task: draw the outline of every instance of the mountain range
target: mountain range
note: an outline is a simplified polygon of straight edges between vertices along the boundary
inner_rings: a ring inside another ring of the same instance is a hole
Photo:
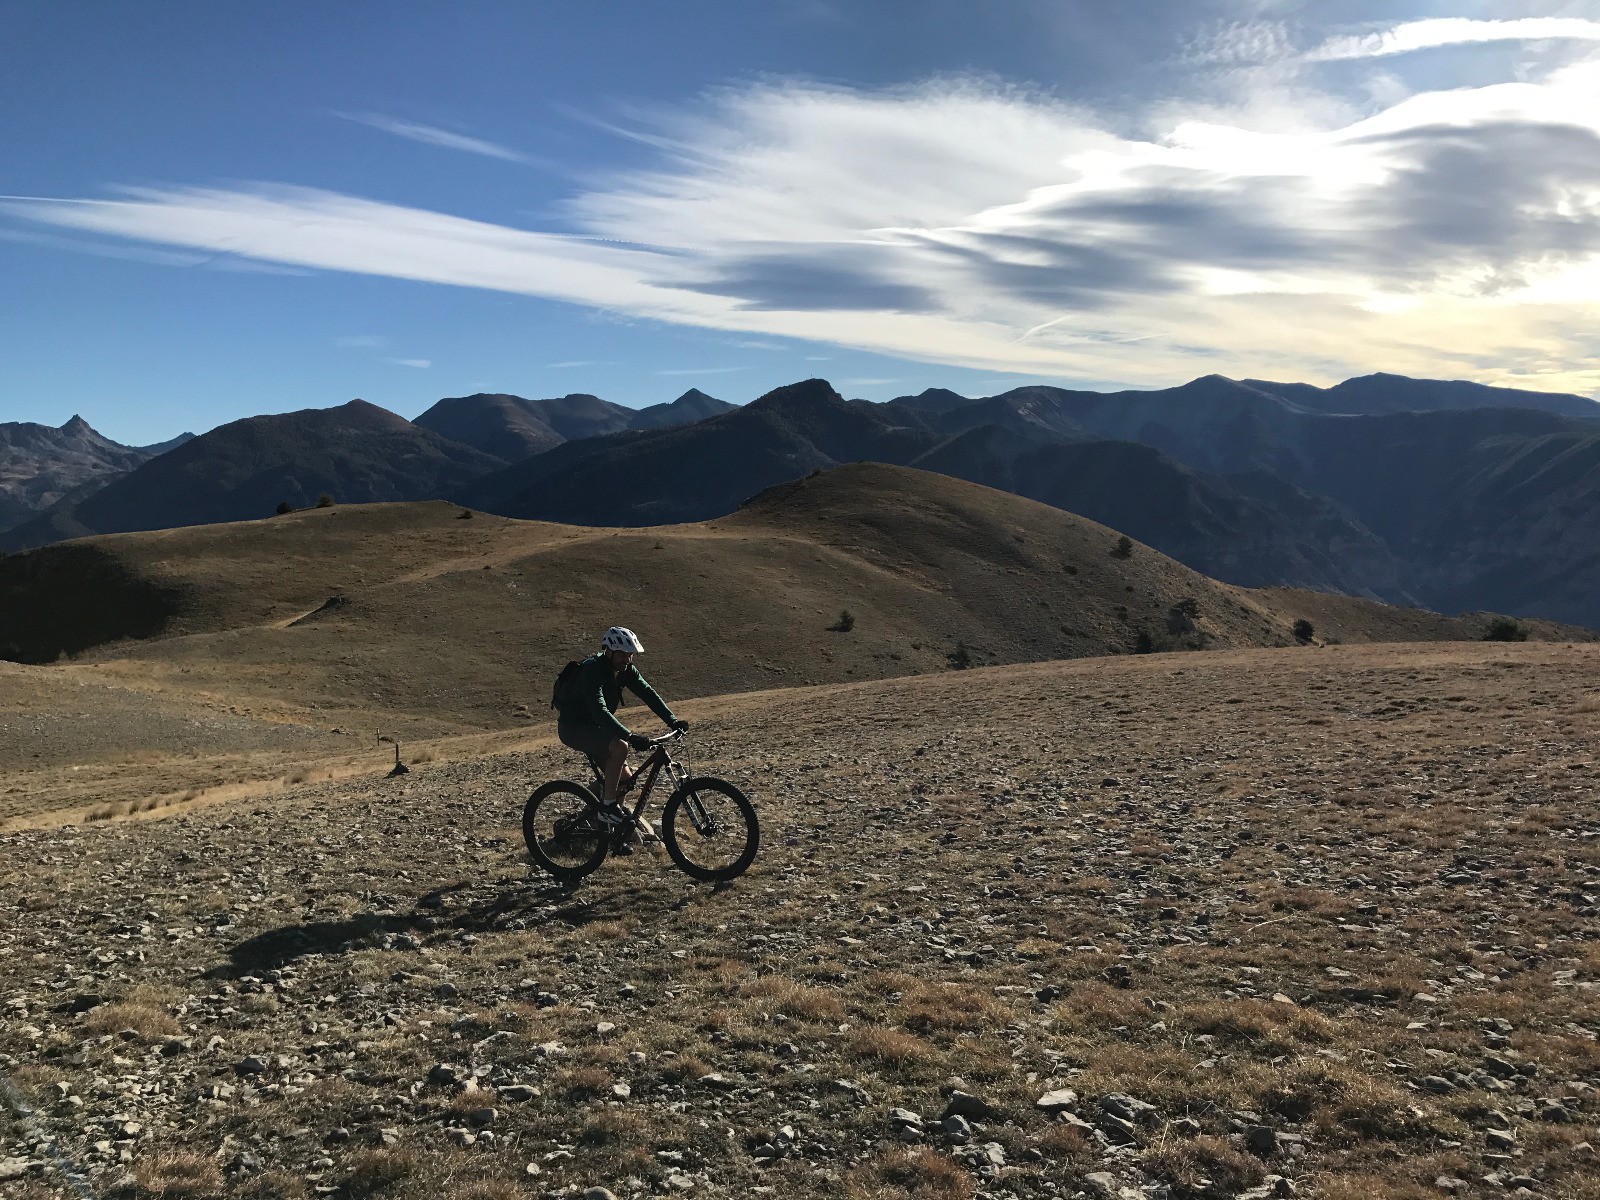
[[[339,501],[443,499],[501,515],[585,525],[640,526],[715,519],[766,487],[855,460],[912,466],[1013,492],[1107,524],[1213,578],[1241,585],[1306,587],[1452,611],[1493,610],[1600,627],[1600,407],[1584,397],[1377,374],[1328,387],[1208,376],[1168,390],[1100,393],[1035,385],[977,399],[939,388],[881,403],[845,399],[823,380],[804,380],[737,407],[693,389],[671,403],[635,411],[584,393],[542,400],[490,393],[442,400],[412,422],[365,403],[236,421],[160,454],[126,467],[102,466],[98,475],[56,492],[37,515],[0,536],[0,547],[35,545],[72,536],[267,516],[280,502],[303,508],[324,492]]]
[[[59,428],[24,422],[0,423],[0,532],[10,528],[72,496],[86,494],[144,462],[182,444],[194,435],[186,433],[165,443],[141,447],[125,446],[101,435],[76,414]]]

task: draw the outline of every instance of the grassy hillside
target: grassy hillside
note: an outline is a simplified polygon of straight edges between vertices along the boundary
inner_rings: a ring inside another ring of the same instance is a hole
[[[245,715],[290,714],[325,725],[385,722],[409,733],[498,728],[545,715],[550,677],[565,659],[587,652],[611,623],[628,623],[645,638],[644,670],[669,698],[947,671],[953,667],[1170,649],[1293,645],[1293,623],[1308,613],[1319,634],[1354,641],[1476,638],[1485,623],[1346,600],[1337,619],[1319,616],[1329,603],[1312,593],[1254,591],[1218,584],[1136,543],[1123,555],[1116,532],[1045,505],[937,475],[862,463],[771,489],[730,517],[703,524],[624,530],[577,528],[475,514],[441,503],[333,507],[245,523],[96,538],[0,560],[0,626],[10,631],[13,658],[44,663],[74,651],[80,668],[152,692],[227,698]],[[98,584],[74,590],[82,564],[64,565],[68,558],[91,560]],[[83,630],[137,639],[86,645]],[[1535,634],[1572,636],[1535,623]]]

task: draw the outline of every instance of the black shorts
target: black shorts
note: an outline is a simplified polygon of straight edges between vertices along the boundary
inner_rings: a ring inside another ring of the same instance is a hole
[[[609,753],[610,744],[615,740],[612,734],[598,726],[570,721],[558,721],[558,737],[563,744],[586,755],[597,767],[603,768]]]

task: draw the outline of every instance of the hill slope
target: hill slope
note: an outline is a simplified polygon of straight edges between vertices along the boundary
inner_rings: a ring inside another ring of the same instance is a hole
[[[1217,583],[1141,545],[1119,557],[1116,532],[1045,505],[926,472],[861,463],[771,489],[721,521],[644,530],[578,528],[479,515],[466,521],[448,504],[341,506],[241,524],[102,538],[0,559],[0,654],[45,663],[66,652],[125,683],[165,693],[249,697],[240,714],[283,712],[326,724],[364,723],[375,709],[412,731],[495,728],[543,714],[554,667],[594,645],[606,626],[626,622],[645,638],[645,670],[672,696],[715,694],[774,686],[941,672],[958,663],[999,663],[1124,652],[1141,645],[1234,647],[1290,645],[1301,593],[1258,593]],[[1476,638],[1486,623],[1353,600],[1317,633],[1349,641]],[[71,580],[92,570],[98,583],[70,602]],[[855,622],[849,633],[832,629],[846,608]]]
[[[1303,586],[1355,595],[1382,595],[1391,600],[1408,599],[1406,572],[1384,542],[1337,506],[1266,471],[1221,477],[1187,468],[1154,448],[1130,442],[1100,441],[1053,442],[990,424],[970,429],[913,460],[912,465],[1022,495],[1086,517],[1125,532],[1211,577],[1248,586],[1267,586],[1289,580]]]

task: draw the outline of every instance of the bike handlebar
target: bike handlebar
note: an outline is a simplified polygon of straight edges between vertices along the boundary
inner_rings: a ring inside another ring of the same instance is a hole
[[[662,735],[650,739],[653,746],[659,746],[664,745],[669,742],[686,736],[686,730],[678,729],[673,729]]]

